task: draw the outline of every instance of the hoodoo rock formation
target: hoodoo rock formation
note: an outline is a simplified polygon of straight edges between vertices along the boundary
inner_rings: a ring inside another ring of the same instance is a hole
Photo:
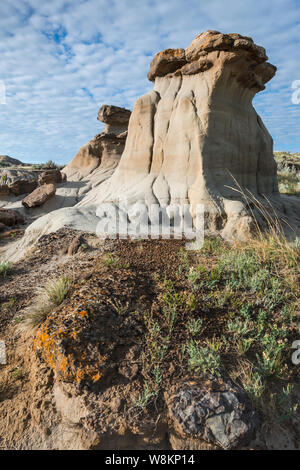
[[[211,233],[219,233],[226,238],[247,238],[253,226],[253,214],[263,226],[262,216],[255,208],[249,212],[245,198],[239,191],[251,194],[265,205],[267,198],[280,216],[284,214],[297,229],[300,225],[295,206],[296,200],[279,197],[272,138],[252,105],[253,98],[275,74],[277,68],[267,62],[265,48],[255,45],[252,39],[238,34],[222,34],[216,31],[208,31],[197,36],[187,49],[168,49],[157,54],[151,64],[148,78],[154,82],[154,89],[137,100],[130,121],[125,149],[118,167],[113,176],[100,187],[98,192],[90,192],[80,205],[97,204],[106,201],[115,202],[126,199],[131,205],[141,201],[148,206],[155,204],[165,207],[175,204],[189,204],[194,217],[197,204],[204,205],[206,230]]]
[[[95,136],[89,143],[80,148],[77,154],[67,166],[62,170],[68,180],[81,180],[97,170],[97,173],[114,169],[117,165],[123,152],[127,135],[128,124],[131,113],[129,110],[115,106],[103,105],[98,112],[98,120],[106,124],[104,131],[100,134]]]

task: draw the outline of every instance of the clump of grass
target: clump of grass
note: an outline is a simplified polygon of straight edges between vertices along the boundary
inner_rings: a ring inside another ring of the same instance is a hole
[[[64,276],[61,277],[50,281],[42,288],[42,292],[46,292],[45,293],[51,303],[56,306],[60,305],[65,298],[69,291],[71,286],[71,281],[68,277]]]
[[[0,275],[4,277],[6,277],[6,276],[9,271],[11,267],[11,263],[9,262],[0,262]]]
[[[111,253],[107,253],[105,259],[105,265],[108,267],[115,265],[118,261],[118,259],[113,257]]]
[[[51,280],[42,287],[38,289],[34,301],[28,309],[25,317],[20,326],[21,331],[34,331],[45,321],[48,315],[53,309],[61,304],[68,294],[72,284],[71,280],[65,276]]]

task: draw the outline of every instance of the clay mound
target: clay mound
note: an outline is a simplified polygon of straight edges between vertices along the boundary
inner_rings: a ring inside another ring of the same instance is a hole
[[[117,165],[123,152],[127,135],[127,128],[131,112],[127,109],[114,106],[104,105],[99,110],[97,119],[106,124],[104,131],[100,134],[95,136],[89,143],[80,148],[77,154],[63,170],[68,180],[78,181],[91,175],[97,168],[98,177],[100,176],[100,183],[102,180],[99,171],[104,173],[108,170],[113,170]],[[109,173],[109,177],[113,173]]]

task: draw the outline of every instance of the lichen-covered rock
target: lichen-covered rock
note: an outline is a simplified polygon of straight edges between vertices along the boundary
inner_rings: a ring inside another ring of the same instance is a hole
[[[52,183],[53,184],[62,182],[62,175],[60,171],[61,170],[55,169],[49,169],[51,170],[47,170],[41,173],[38,179],[38,181],[40,185]]]
[[[174,431],[182,438],[191,439],[189,438],[200,439],[219,446],[224,449],[231,449],[242,446],[247,444],[254,435],[259,425],[259,420],[257,412],[253,409],[247,394],[229,381],[215,378],[210,379],[197,382],[187,382],[175,385],[167,395],[168,408],[170,418]]]
[[[36,189],[30,194],[25,198],[22,201],[23,206],[27,208],[31,208],[38,207],[42,205],[47,201],[54,196],[56,192],[56,187],[52,184],[44,184],[44,185]]]

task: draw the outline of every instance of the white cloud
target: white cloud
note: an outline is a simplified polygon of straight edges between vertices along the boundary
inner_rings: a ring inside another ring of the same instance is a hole
[[[56,0],[47,3],[37,0],[14,0],[14,2],[0,2],[0,54],[1,60],[0,79],[5,81],[7,96],[6,105],[0,105],[0,151],[28,161],[42,161],[50,158],[59,162],[66,162],[71,159],[79,147],[101,130],[101,125],[96,119],[99,106],[104,103],[132,107],[136,98],[151,88],[146,76],[152,56],[158,51],[168,47],[186,47],[198,33],[207,29],[215,29],[226,32],[239,32],[253,37],[256,42],[266,47],[271,62],[278,66],[278,74],[267,86],[267,90],[255,97],[255,105],[274,137],[276,148],[299,151],[300,143],[299,135],[300,107],[291,103],[291,83],[300,78],[299,56],[300,10],[297,0],[262,0],[258,3],[251,0],[213,0],[209,2],[194,0]]]

